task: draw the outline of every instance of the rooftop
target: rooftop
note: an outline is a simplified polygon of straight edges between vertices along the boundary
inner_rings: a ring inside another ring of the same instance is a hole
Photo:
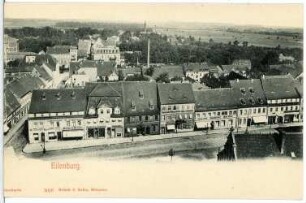
[[[220,109],[232,109],[237,108],[238,103],[236,98],[234,94],[236,94],[234,90],[230,88],[221,88],[219,89],[209,89],[201,91],[195,91],[194,93],[196,104],[195,109],[196,107],[196,111],[202,111]]]
[[[231,79],[230,84],[233,89],[234,98],[238,99],[238,107],[242,107],[261,106],[267,104],[266,98],[264,94],[264,92],[261,85],[261,81],[258,79],[241,80],[237,79],[238,80],[232,80]]]
[[[290,75],[278,75],[276,76],[263,76],[261,80],[265,95],[269,100],[278,99],[295,98],[299,98],[299,95],[294,85],[294,80],[292,76]]]
[[[11,90],[10,91],[18,98],[21,98],[33,90],[41,88],[42,85],[43,87],[43,82],[37,77],[27,75],[20,78],[14,80],[8,84],[7,84],[6,88]]]
[[[126,116],[133,115],[151,115],[158,114],[159,112],[158,104],[157,99],[157,87],[155,82],[135,81],[126,81],[122,82],[124,106],[124,113]]]
[[[248,159],[252,158],[254,159],[259,158],[263,158],[279,156],[280,152],[278,148],[273,134],[233,134],[233,139],[236,144],[237,156],[238,159]]]
[[[85,91],[84,89],[40,89],[42,90],[37,90],[33,91],[32,98],[30,106],[29,113],[51,113],[72,112],[77,112],[84,111],[86,107],[86,103],[87,103]]]
[[[168,104],[180,104],[195,103],[195,100],[194,95],[192,90],[192,86],[191,84],[183,83],[179,84],[175,83],[168,83],[164,84],[158,84],[158,90],[159,98],[161,105]]]
[[[155,79],[160,75],[163,73],[168,73],[169,79],[177,77],[181,77],[180,78],[184,77],[183,68],[182,66],[178,65],[164,65],[166,66],[156,67],[154,70],[153,76],[151,76]]]

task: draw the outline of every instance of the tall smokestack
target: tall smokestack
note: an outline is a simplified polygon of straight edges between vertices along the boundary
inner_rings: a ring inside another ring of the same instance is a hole
[[[150,38],[148,38],[148,51],[147,55],[148,53],[147,58],[147,68],[151,67],[150,66]]]

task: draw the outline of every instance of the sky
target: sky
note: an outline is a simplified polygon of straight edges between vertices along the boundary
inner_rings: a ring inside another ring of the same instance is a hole
[[[56,20],[77,20],[113,22],[142,22],[147,21],[148,23],[163,22],[190,22],[213,23],[221,23],[241,25],[258,25],[268,27],[286,27],[303,28],[303,8],[302,4],[225,4],[199,3],[195,4],[179,3],[126,3],[103,3],[73,3],[43,4],[33,3],[29,4],[23,3],[6,3],[4,7],[4,18],[11,18],[51,19]]]

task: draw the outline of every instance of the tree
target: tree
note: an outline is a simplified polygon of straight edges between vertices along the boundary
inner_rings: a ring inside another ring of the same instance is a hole
[[[156,79],[156,82],[163,83],[170,83],[170,82],[169,78],[168,73],[164,73],[160,74]]]
[[[149,67],[145,72],[146,75],[153,76],[155,68],[153,67]]]
[[[236,46],[240,45],[239,44],[239,42],[240,41],[236,40],[232,43]]]

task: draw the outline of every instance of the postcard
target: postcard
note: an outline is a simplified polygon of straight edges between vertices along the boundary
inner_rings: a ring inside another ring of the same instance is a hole
[[[161,3],[97,3],[4,3],[3,70],[3,84],[4,190],[5,197],[102,197],[125,198],[251,199],[301,200],[303,196],[303,4],[263,4]]]

